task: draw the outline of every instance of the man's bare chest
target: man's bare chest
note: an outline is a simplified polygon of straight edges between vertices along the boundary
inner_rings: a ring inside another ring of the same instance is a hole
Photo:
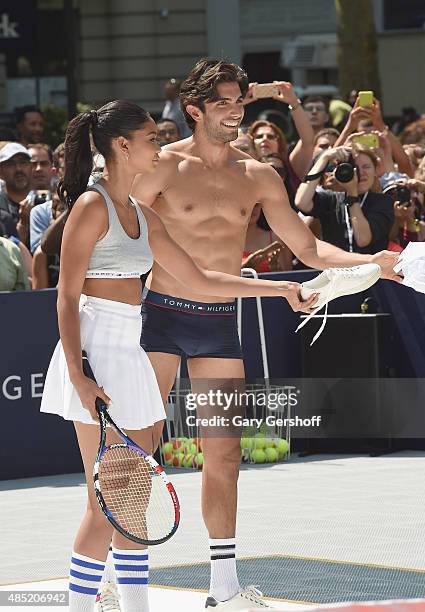
[[[189,171],[183,171],[178,173],[158,197],[154,207],[160,215],[178,217],[181,221],[185,216],[204,221],[216,219],[222,219],[243,224],[247,223],[257,199],[255,182],[248,176],[240,172],[219,172],[200,169]]]

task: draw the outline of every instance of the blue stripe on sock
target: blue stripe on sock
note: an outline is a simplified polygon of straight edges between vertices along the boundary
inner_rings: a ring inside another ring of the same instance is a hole
[[[120,584],[147,584],[148,582],[148,578],[122,577],[118,577],[117,579],[117,583]]]
[[[69,584],[69,590],[70,590],[88,595],[97,595],[98,589],[85,587],[76,584],[70,583]]]
[[[101,582],[102,576],[100,575],[93,575],[82,573],[72,569],[70,569],[70,575],[77,578],[88,581],[97,582]]]
[[[78,559],[74,557],[71,557],[71,562],[75,564],[86,568],[99,570],[103,571],[105,567],[104,563],[103,565],[87,562],[83,560]]]
[[[114,564],[115,570],[140,572],[143,571],[148,571],[150,566],[146,565],[120,565]]]
[[[119,554],[114,552],[113,554],[113,558],[115,559],[128,560],[148,560],[148,556],[147,554],[141,555],[129,555]]]

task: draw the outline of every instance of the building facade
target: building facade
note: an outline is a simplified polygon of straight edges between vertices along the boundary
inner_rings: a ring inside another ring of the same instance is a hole
[[[11,112],[14,107],[25,104],[50,102],[66,107],[68,94],[67,84],[72,83],[76,100],[96,105],[115,98],[131,98],[156,114],[163,106],[163,85],[168,78],[183,78],[197,59],[205,55],[227,57],[245,66],[252,80],[268,81],[277,78],[291,79],[302,88],[324,85],[338,89],[336,22],[334,0],[73,0],[26,0],[25,4],[13,0],[2,0],[0,11],[0,113]],[[425,112],[425,88],[417,85],[424,82],[425,22],[424,0],[409,0],[408,4],[396,0],[373,0],[378,41],[378,56],[385,113],[397,116],[402,106],[413,105]]]

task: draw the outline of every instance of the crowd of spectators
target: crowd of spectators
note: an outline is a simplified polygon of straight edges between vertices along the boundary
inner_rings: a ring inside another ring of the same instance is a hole
[[[346,250],[372,254],[386,248],[401,252],[409,241],[425,241],[425,116],[421,117],[414,108],[404,108],[400,118],[391,126],[386,125],[379,101],[375,98],[371,106],[361,106],[357,92],[351,92],[346,100],[330,100],[320,96],[310,96],[300,101],[291,82],[275,82],[274,98],[291,119],[289,132],[268,119],[258,118],[250,124],[242,126],[234,146],[259,161],[273,166],[285,185],[290,204],[317,236]],[[44,122],[42,111],[35,107],[23,107],[17,111],[15,130],[0,126],[0,292],[55,287],[58,279],[61,235],[67,215],[55,190],[64,170],[64,143],[53,150],[43,142]],[[259,272],[284,271],[302,267],[287,247],[272,233],[259,205],[252,211],[241,267],[253,267]],[[162,115],[158,120],[158,139],[161,147],[191,135],[180,107],[178,80],[170,79],[165,85],[165,103]],[[102,176],[104,159],[96,156],[92,179]],[[251,85],[244,103],[256,103]]]

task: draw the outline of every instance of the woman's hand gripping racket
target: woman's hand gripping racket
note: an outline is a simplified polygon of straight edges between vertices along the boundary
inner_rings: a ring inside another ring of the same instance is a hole
[[[180,518],[180,506],[174,487],[169,481],[163,469],[152,456],[137,445],[117,426],[109,414],[106,404],[98,397],[96,401],[96,409],[99,415],[100,425],[100,443],[93,471],[95,492],[102,510],[115,529],[129,539],[140,544],[153,545],[162,543],[169,539],[177,530]],[[107,423],[111,426],[117,435],[122,439],[122,443],[106,445]],[[83,350],[83,371],[86,376],[96,382],[94,375],[88,360],[87,354]]]

